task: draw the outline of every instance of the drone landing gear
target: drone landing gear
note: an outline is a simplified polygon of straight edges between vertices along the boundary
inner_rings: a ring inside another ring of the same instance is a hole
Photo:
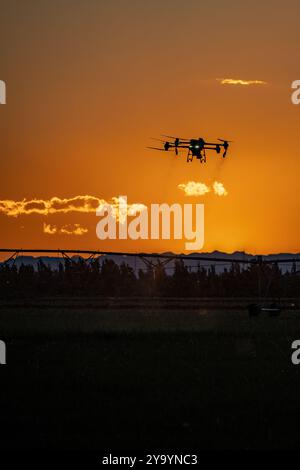
[[[190,155],[190,150],[187,155],[187,162],[192,162],[193,160],[193,155]]]
[[[203,155],[201,152],[200,157],[200,163],[206,163],[206,154],[204,149]]]

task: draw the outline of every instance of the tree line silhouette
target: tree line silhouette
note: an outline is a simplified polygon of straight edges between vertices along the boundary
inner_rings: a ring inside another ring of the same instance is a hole
[[[173,267],[169,269],[161,263],[152,268],[140,269],[136,273],[134,269],[125,263],[119,265],[109,258],[102,261],[98,258],[88,261],[81,258],[76,260],[66,259],[60,263],[58,269],[53,269],[40,259],[36,269],[31,265],[7,263],[0,264],[0,298],[12,298],[38,296],[57,296],[61,295],[80,296],[122,296],[126,297],[141,296],[184,297],[255,297],[259,295],[271,297],[298,297],[300,285],[300,277],[294,264],[291,271],[283,273],[277,264],[251,265],[244,267],[237,263],[231,264],[221,272],[217,272],[215,266],[204,267],[200,264],[192,269],[184,264],[184,260],[175,260]]]

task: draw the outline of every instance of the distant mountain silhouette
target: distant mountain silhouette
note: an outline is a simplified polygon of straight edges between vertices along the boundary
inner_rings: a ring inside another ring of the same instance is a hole
[[[198,264],[204,267],[215,265],[217,273],[223,272],[225,267],[229,268],[226,260],[231,258],[243,260],[248,259],[255,259],[259,255],[254,255],[239,251],[236,251],[232,253],[227,253],[215,250],[214,252],[192,253],[184,255],[184,264],[189,268],[196,268]],[[64,264],[64,258],[60,256],[55,257],[47,256],[40,256],[36,257],[32,256],[18,256],[15,261],[11,260],[9,264],[15,263],[18,268],[22,265],[32,265],[35,270],[37,269],[39,261],[41,261],[53,270],[58,270],[60,263]],[[118,255],[104,255],[99,258],[101,263],[105,259],[111,259],[119,266],[124,262],[137,272],[139,269],[146,270],[146,267],[143,261],[137,257],[129,257]],[[293,258],[300,261],[300,253],[295,254],[291,253],[279,253],[277,254],[263,255],[264,259],[280,259]],[[208,258],[208,260],[200,262],[188,259],[193,256],[204,256]],[[291,263],[287,264],[281,263],[280,267],[283,273],[291,269]],[[215,256],[224,260],[225,265],[219,262],[209,261],[210,258],[214,258]],[[166,265],[166,270],[172,270],[174,267],[174,261],[172,261]],[[85,259],[77,255],[70,258],[74,260]],[[165,252],[162,254],[171,256],[175,254],[171,252]]]

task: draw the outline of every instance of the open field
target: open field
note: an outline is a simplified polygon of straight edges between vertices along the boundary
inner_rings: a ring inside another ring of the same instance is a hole
[[[104,308],[92,302],[84,307],[84,301],[54,300],[45,304],[29,301],[19,304],[2,302],[0,308],[0,338],[7,342],[7,365],[0,367],[1,381],[0,395],[1,403],[1,448],[80,449],[151,449],[300,448],[299,422],[300,418],[300,367],[291,364],[291,342],[300,337],[300,314],[299,310],[285,311],[279,318],[271,318],[266,315],[250,319],[244,309],[233,308],[175,307],[170,309],[151,306]]]

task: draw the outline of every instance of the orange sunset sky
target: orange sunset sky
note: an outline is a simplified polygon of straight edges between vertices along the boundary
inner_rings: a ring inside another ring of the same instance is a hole
[[[205,203],[205,243],[203,251],[221,250],[229,252],[243,250],[253,253],[300,252],[299,189],[299,139],[300,107],[291,103],[291,83],[299,78],[300,1],[164,0],[25,0],[2,0],[0,19],[0,77],[7,85],[7,104],[0,107],[1,176],[0,200],[1,247],[90,249],[134,251],[169,251],[184,252],[184,241],[99,241],[96,236],[97,217],[93,211],[43,211],[53,196],[63,200],[64,208],[79,195],[107,200],[118,195],[128,195],[128,203]],[[187,165],[185,152],[179,159],[172,154],[147,150],[146,146],[157,145],[150,138],[162,134],[204,138],[212,142],[219,137],[234,141],[225,160],[211,152],[205,166],[196,161]],[[201,182],[211,187],[214,181],[222,182],[228,192],[228,196],[217,196],[212,191],[200,197],[188,197],[177,187],[190,181]],[[219,79],[227,78],[266,82],[261,84],[222,84]],[[26,201],[40,200],[37,205],[28,205],[26,212]]]

